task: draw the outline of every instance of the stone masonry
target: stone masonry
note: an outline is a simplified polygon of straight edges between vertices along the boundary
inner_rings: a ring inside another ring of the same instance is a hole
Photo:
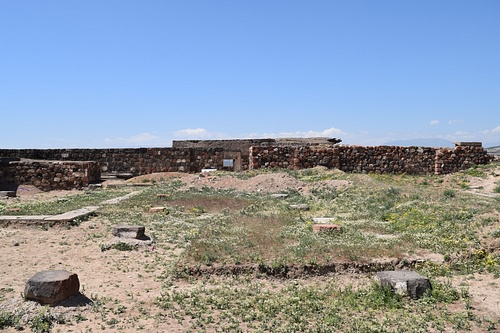
[[[100,182],[101,175],[98,163],[89,161],[84,162],[78,161],[45,161],[21,160],[19,161],[13,161],[0,167],[0,184],[7,185],[33,185],[45,191],[80,188],[86,187],[90,184]]]
[[[0,157],[9,163],[0,163],[0,185],[15,182],[19,184],[32,184],[45,190],[83,187],[100,180],[100,173],[127,173],[134,176],[159,172],[199,172],[203,169],[211,169],[228,170],[224,163],[229,159],[234,163],[233,171],[267,168],[301,169],[322,166],[339,169],[345,172],[411,174],[446,174],[466,169],[473,166],[490,163],[495,157],[485,151],[480,143],[476,142],[457,143],[455,148],[410,147],[392,146],[350,146],[336,144],[341,140],[324,138],[302,139],[290,139],[201,140],[175,141],[173,148],[81,149],[0,149]],[[29,162],[13,160],[21,158],[37,160]],[[73,162],[75,161],[94,161],[92,162]]]

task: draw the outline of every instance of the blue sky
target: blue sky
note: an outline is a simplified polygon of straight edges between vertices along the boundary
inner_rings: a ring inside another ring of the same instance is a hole
[[[486,147],[500,144],[500,1],[424,0],[307,0],[184,0],[172,1],[164,0],[4,1],[0,2],[0,148],[81,148],[170,146],[172,140],[280,137],[338,137],[348,144],[377,145],[392,141],[416,138],[439,138],[454,141],[482,141]]]

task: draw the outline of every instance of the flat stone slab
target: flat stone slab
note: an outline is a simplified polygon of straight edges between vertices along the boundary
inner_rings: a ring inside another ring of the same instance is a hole
[[[324,233],[333,232],[337,232],[341,231],[341,226],[337,224],[313,224],[313,231],[317,233],[321,233],[320,232]]]
[[[131,173],[118,173],[117,175],[116,173],[116,178],[121,179],[129,179],[134,177],[135,176]]]
[[[409,296],[414,299],[417,299],[424,295],[425,291],[432,289],[429,279],[415,272],[411,271],[383,271],[381,272],[377,272],[375,278],[379,280],[382,286],[389,287],[397,294],[407,296]]]
[[[46,219],[51,217],[51,215],[29,215],[17,216],[7,215],[4,215],[0,216],[0,225],[8,225],[14,223],[32,224],[36,224],[45,223]]]
[[[80,283],[77,274],[63,270],[49,270],[47,271],[42,271],[37,273],[26,282],[24,294],[26,299],[37,301],[44,304],[48,304],[52,305],[59,302],[67,299],[72,296],[79,294]]]
[[[107,184],[106,187],[111,188],[117,188],[134,187],[150,187],[154,185],[153,183],[109,183],[111,184]]]
[[[284,199],[289,197],[289,195],[285,193],[274,193],[276,194],[271,194],[270,197],[273,198],[280,199]]]
[[[0,197],[16,197],[16,191],[0,191]]]
[[[112,234],[117,237],[121,238],[134,239],[141,239],[145,238],[145,226],[131,225],[121,225],[119,226],[114,226],[112,230]]]
[[[166,209],[166,207],[152,207],[149,209],[149,213],[153,213],[164,212]]]
[[[45,219],[45,221],[52,222],[68,222],[74,220],[78,218],[82,218],[94,213],[99,207],[97,206],[89,206],[83,208],[67,212],[62,214],[56,215],[50,217]]]
[[[314,223],[324,224],[334,222],[335,220],[335,218],[330,218],[324,217],[322,218],[314,218],[312,219]]]
[[[309,205],[305,204],[293,204],[289,206],[291,207],[290,208],[298,210],[310,210],[310,209]]]
[[[106,187],[111,188],[123,188],[128,187],[128,184],[126,183],[110,183],[106,185]]]

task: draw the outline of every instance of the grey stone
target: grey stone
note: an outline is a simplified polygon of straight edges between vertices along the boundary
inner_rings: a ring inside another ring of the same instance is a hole
[[[63,270],[49,270],[47,271],[42,271],[37,273],[26,282],[24,294],[26,299],[37,301],[41,303],[51,305],[67,299],[72,296],[79,294],[80,283],[77,274]]]
[[[389,287],[397,294],[409,296],[414,299],[417,299],[424,295],[425,291],[432,289],[429,279],[415,272],[411,271],[384,271],[376,273],[376,277],[380,282],[382,286]]]
[[[71,211],[61,214],[52,216],[44,220],[51,222],[68,222],[79,218],[83,218],[88,216],[94,213],[100,207],[96,206],[90,206]]]
[[[289,206],[291,207],[289,208],[300,210],[308,210],[311,208],[306,204],[294,204]]]
[[[16,191],[0,191],[0,197],[16,197]]]
[[[131,173],[120,173],[116,174],[116,176],[118,179],[129,179],[134,177],[135,176]]]
[[[113,227],[112,232],[113,235],[120,238],[135,239],[141,239],[145,238],[145,226],[121,225]]]
[[[271,194],[270,197],[272,198],[281,199],[288,198],[289,195],[285,193],[278,193],[274,194]]]
[[[325,224],[334,222],[337,219],[333,218],[323,217],[325,218],[314,218],[312,219],[314,223]]]
[[[102,188],[102,184],[89,184],[88,187],[89,190],[95,190],[100,189]]]

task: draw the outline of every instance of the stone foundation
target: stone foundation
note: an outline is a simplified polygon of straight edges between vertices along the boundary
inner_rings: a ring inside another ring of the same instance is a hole
[[[476,165],[487,164],[493,160],[493,156],[488,154],[481,146],[474,145],[470,146],[462,144],[452,149],[446,148],[416,147],[384,146],[365,147],[359,146],[335,146],[275,147],[250,147],[250,169],[272,168],[301,169],[323,166],[331,169],[335,168],[347,172],[369,173],[410,174],[414,175],[437,174],[446,174],[466,169]]]
[[[13,161],[0,166],[0,186],[5,187],[16,188],[20,185],[32,185],[44,191],[59,190],[80,189],[89,186],[89,184],[100,182],[101,175],[98,163],[89,161],[84,162],[74,161],[44,161],[23,160],[19,161]]]
[[[46,190],[53,189],[83,187],[98,180],[98,172],[124,174],[134,176],[159,172],[200,172],[204,169],[212,169],[238,171],[266,168],[302,169],[320,166],[339,169],[345,172],[407,174],[417,175],[434,174],[447,174],[490,162],[494,159],[494,155],[489,155],[478,142],[458,142],[455,148],[380,146],[373,147],[337,145],[338,139],[315,138],[313,139],[271,139],[174,141],[174,148],[101,149],[0,149],[0,157],[10,165],[15,165],[19,168],[13,171],[11,166],[6,168],[5,163],[0,163],[0,183],[10,177],[18,183],[31,184]],[[12,162],[13,158],[26,158],[40,160],[79,161],[95,161],[97,168],[90,162],[30,162],[46,164],[28,166],[20,162]],[[82,166],[74,163],[88,163]]]

